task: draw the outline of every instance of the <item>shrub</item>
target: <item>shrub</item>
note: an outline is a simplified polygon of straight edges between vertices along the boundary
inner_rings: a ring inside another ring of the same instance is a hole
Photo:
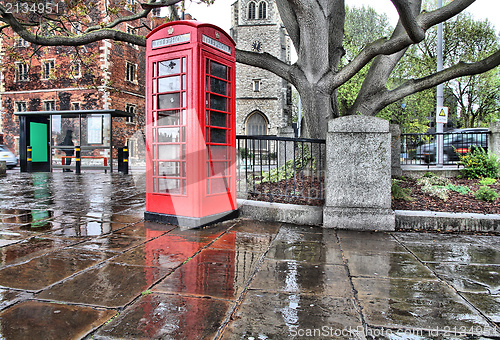
[[[485,178],[479,182],[481,184],[479,185],[486,186],[491,185],[496,183],[496,179],[490,178]]]
[[[410,196],[411,194],[411,189],[407,188],[402,188],[400,185],[401,180],[396,179],[392,179],[391,186],[391,195],[394,199],[398,200],[413,201],[412,197]]]
[[[499,196],[499,194],[494,190],[486,186],[482,186],[475,194],[475,198],[479,200],[491,202],[495,201]]]
[[[459,164],[464,165],[465,168],[461,169],[461,171],[465,177],[469,179],[488,178],[498,178],[499,174],[500,166],[499,161],[495,155],[489,152],[487,152],[482,148],[476,148],[472,151],[462,156],[461,155]]]
[[[457,186],[452,184],[448,184],[446,187],[446,189],[454,191],[463,195],[466,195],[472,191],[467,187],[465,186]]]
[[[448,198],[448,189],[445,187],[450,184],[449,179],[432,174],[432,176],[423,177],[418,180],[418,184],[421,186],[421,190],[425,193],[431,196],[434,196],[446,201]]]

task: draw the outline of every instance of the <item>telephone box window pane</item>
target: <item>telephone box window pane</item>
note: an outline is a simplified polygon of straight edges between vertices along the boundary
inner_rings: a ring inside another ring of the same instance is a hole
[[[156,110],[157,108],[157,103],[156,96],[153,96],[153,110]]]
[[[171,111],[164,111],[158,112],[158,126],[181,125],[179,124],[180,120],[180,110],[175,110]]]
[[[180,177],[181,173],[180,168],[180,162],[158,162],[159,168],[159,175],[162,176],[176,177]]]
[[[158,142],[179,142],[180,140],[180,128],[159,128],[158,131]]]
[[[218,179],[212,179],[211,182],[211,194],[227,192],[229,190],[230,184],[230,178],[222,178]]]
[[[215,95],[211,94],[213,95],[210,95],[210,108],[216,110],[222,111],[226,111],[227,109],[227,99],[228,98]]]
[[[186,75],[182,75],[182,90],[186,90],[186,81],[187,83]]]
[[[216,177],[221,177],[226,175],[227,169],[227,162],[210,162],[210,164],[208,164],[208,176],[211,177],[218,176]]]
[[[227,83],[226,81],[215,78],[211,78],[210,81],[210,91],[216,93],[223,95],[226,95],[227,93]]]
[[[182,58],[182,72],[186,73],[187,72],[186,63],[186,58]]]
[[[182,106],[187,106],[186,93],[187,92],[182,92]]]
[[[218,129],[210,129],[210,142],[213,143],[226,143],[226,130]]]
[[[174,60],[170,60],[159,62],[159,69],[158,76],[162,76],[180,73],[180,59],[172,59]]]
[[[159,92],[167,92],[180,91],[180,76],[171,76],[173,77],[160,78],[159,81]]]
[[[158,182],[159,186],[158,191],[160,193],[181,194],[182,193],[180,185],[181,183],[182,182],[178,179],[174,179],[158,178]]]
[[[181,142],[186,142],[186,132],[185,127],[182,127],[181,130]]]
[[[156,176],[157,170],[156,172],[157,166],[157,162],[153,162],[153,176]]]
[[[153,77],[156,77],[156,72],[157,64],[155,63],[153,63]]]
[[[227,80],[227,66],[223,65],[213,61],[210,61],[210,75],[218,77]]]
[[[180,107],[180,93],[170,93],[172,94],[167,94],[159,95],[158,98],[158,108],[161,109],[168,109]]]
[[[158,159],[169,160],[175,160],[180,159],[180,145],[158,145]]]
[[[186,125],[186,110],[182,110],[182,125]]]
[[[226,116],[228,116],[224,113],[215,112],[211,112],[210,115],[210,125],[214,126],[225,127],[226,127],[226,120],[227,122]]]
[[[153,178],[153,192],[157,192],[157,179],[155,178]]]
[[[156,143],[157,139],[156,137],[157,131],[158,130],[153,128],[152,131],[153,143]]]
[[[153,81],[153,93],[157,93],[157,81],[155,78]]]
[[[227,147],[225,146],[210,146],[209,149],[210,155],[210,159],[215,160],[227,160],[228,158]]]

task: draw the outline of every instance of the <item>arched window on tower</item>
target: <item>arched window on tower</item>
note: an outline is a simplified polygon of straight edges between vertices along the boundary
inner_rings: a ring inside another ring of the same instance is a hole
[[[267,3],[264,1],[260,1],[259,4],[258,19],[266,19],[267,15]]]
[[[248,5],[248,19],[255,19],[256,17],[256,6],[255,2],[251,1],[250,1]]]

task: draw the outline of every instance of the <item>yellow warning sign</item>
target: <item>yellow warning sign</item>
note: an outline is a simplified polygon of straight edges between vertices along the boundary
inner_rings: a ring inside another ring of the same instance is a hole
[[[448,123],[448,107],[442,106],[438,106],[436,112],[437,113],[436,118],[436,123],[440,123],[444,124]]]

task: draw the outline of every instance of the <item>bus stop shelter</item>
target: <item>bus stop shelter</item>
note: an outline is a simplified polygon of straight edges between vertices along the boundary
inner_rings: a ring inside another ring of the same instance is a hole
[[[27,172],[27,147],[32,146],[32,161],[31,168],[33,172],[49,172],[55,169],[65,169],[69,171],[75,167],[74,156],[74,146],[81,146],[81,169],[87,169],[108,170],[113,171],[112,151],[113,147],[112,137],[114,117],[134,117],[134,114],[120,110],[68,110],[66,111],[38,111],[16,112],[19,117],[19,155],[21,172]]]

